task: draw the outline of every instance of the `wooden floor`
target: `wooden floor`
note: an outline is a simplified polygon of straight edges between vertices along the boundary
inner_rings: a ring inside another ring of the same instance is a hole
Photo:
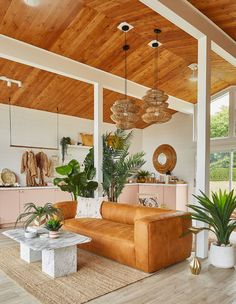
[[[198,276],[191,275],[188,268],[189,260],[163,270],[152,276],[96,299],[89,302],[89,304],[177,304],[201,304],[205,303],[210,304],[236,304],[236,273],[235,269],[218,269],[208,265],[207,260],[203,261],[203,268],[201,274]],[[39,304],[39,302],[7,276],[0,270],[0,304]],[[0,248],[9,246],[16,243],[0,234]]]

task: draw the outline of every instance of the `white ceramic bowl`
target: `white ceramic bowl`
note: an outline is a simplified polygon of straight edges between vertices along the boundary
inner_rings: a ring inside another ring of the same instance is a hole
[[[26,238],[35,238],[37,236],[37,232],[25,231],[25,235],[24,233],[25,237]]]

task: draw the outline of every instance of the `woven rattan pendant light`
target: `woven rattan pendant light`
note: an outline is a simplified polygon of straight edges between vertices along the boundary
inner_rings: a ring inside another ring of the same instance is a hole
[[[125,92],[124,97],[123,99],[119,99],[115,101],[111,108],[112,113],[111,118],[116,124],[117,128],[119,128],[125,130],[131,129],[136,127],[135,126],[136,122],[139,120],[139,116],[138,116],[140,108],[134,103],[136,102],[128,97],[127,96],[127,53],[129,49],[129,45],[127,44],[126,33],[129,29],[128,25],[121,26],[124,33],[125,37],[125,43],[123,46],[124,55],[125,71]]]
[[[147,91],[145,96],[142,98],[144,102],[144,106],[145,112],[142,116],[142,120],[146,123],[164,123],[170,120],[172,116],[167,110],[169,104],[167,103],[168,97],[169,96],[165,94],[163,90],[159,90],[157,87],[158,81],[158,66],[157,68],[158,60],[158,49],[159,47],[158,36],[161,32],[161,30],[155,28],[154,32],[156,35],[156,40],[153,40],[149,45],[153,48],[154,52],[154,71],[153,88]]]

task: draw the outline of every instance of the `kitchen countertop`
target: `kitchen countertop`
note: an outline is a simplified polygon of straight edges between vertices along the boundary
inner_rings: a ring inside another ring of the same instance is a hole
[[[173,184],[157,183],[128,183],[124,185],[129,186],[140,186],[138,185],[145,186],[172,186],[177,187],[175,186],[180,187],[178,186],[182,187],[185,187],[189,185],[187,183],[183,184]]]
[[[17,187],[0,187],[0,191],[2,190],[4,191],[9,190],[7,191],[12,190],[28,190],[31,189],[29,190],[39,189],[37,190],[42,189],[59,189],[59,187],[55,186],[42,186],[30,187],[24,186],[21,186]]]

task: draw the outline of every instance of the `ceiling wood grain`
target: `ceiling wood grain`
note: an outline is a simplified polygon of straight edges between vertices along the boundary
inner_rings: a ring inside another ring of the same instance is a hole
[[[124,55],[122,49],[124,41],[124,34],[117,29],[117,25],[124,20],[135,27],[127,36],[130,47],[128,54],[128,79],[149,87],[153,86],[153,50],[147,44],[154,38],[153,29],[157,27],[163,30],[159,38],[162,45],[159,49],[158,72],[158,86],[169,94],[192,103],[197,102],[197,84],[189,81],[191,72],[187,66],[192,63],[197,61],[197,41],[186,33],[158,14],[147,7],[137,0],[41,0],[39,7],[30,7],[18,0],[0,0],[0,33],[31,44],[114,74],[120,76],[124,76]],[[21,80],[25,88],[11,92],[12,100],[15,104],[55,112],[57,107],[61,113],[93,119],[93,90],[91,85],[7,61],[1,60],[0,65],[0,74]],[[191,0],[190,2],[201,10],[233,37],[235,33],[235,1],[228,1],[224,0],[210,1]],[[211,90],[212,94],[228,86],[236,84],[236,69],[221,58],[212,52],[212,81]],[[104,95],[104,121],[110,122],[110,107],[121,94],[105,90]],[[0,82],[0,102],[6,102],[9,94],[7,87]],[[147,125],[140,122],[137,127],[143,128]]]

